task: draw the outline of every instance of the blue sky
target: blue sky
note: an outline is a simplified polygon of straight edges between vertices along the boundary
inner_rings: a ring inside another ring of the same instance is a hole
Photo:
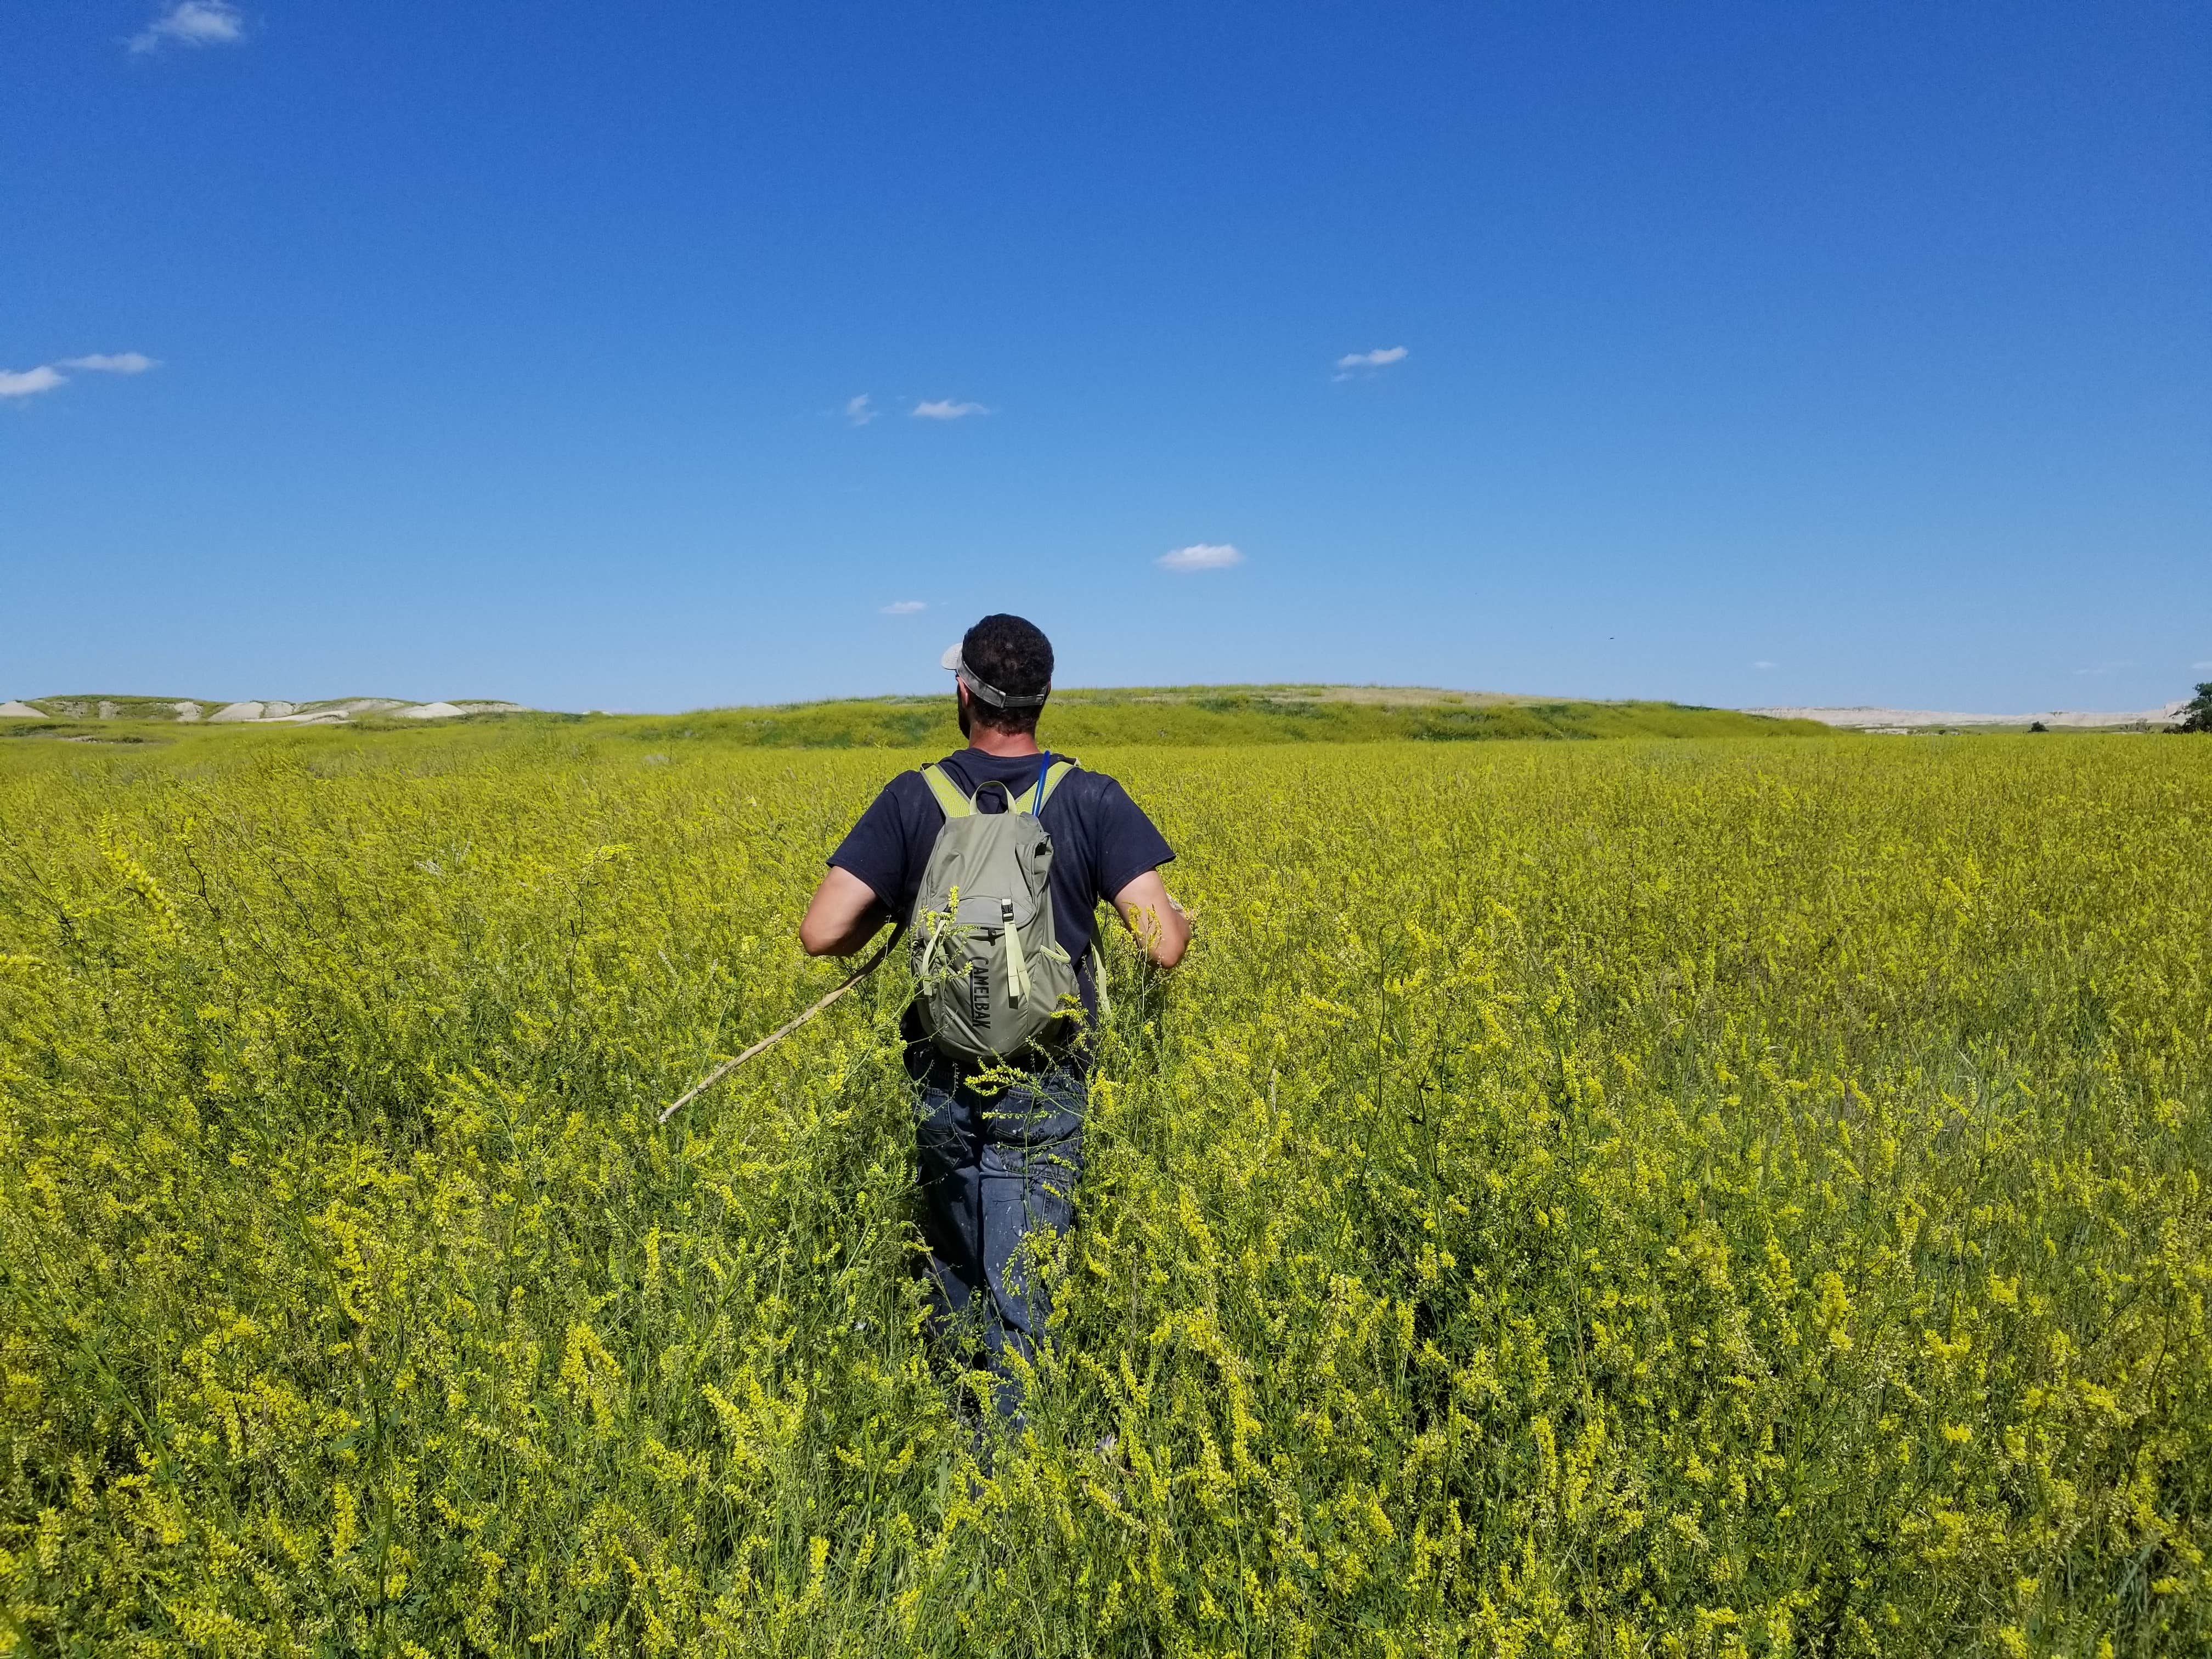
[[[222,696],[508,696],[552,708],[660,708],[944,686],[937,653],[983,610],[1018,610],[1054,635],[1066,684],[1329,679],[1755,704],[1866,702],[1979,709],[2147,707],[2212,675],[2212,20],[2202,5],[809,6],[18,0],[0,24],[0,696],[91,690]]]

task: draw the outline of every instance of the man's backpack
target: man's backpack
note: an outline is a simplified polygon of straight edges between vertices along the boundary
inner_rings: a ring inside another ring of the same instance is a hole
[[[1000,789],[1008,803],[1003,813],[984,814],[937,764],[921,771],[945,817],[927,863],[908,932],[922,1026],[940,1052],[967,1065],[988,1066],[1014,1056],[1047,1036],[1053,1024],[1080,1016],[1075,965],[1057,942],[1050,882],[1054,848],[1039,820],[1046,800],[1075,763],[1045,755],[1035,785],[1018,797],[1006,785],[990,781],[981,787]]]

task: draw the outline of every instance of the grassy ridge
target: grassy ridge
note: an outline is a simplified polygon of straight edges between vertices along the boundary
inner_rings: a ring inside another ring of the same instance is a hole
[[[1451,741],[1513,738],[1678,738],[1825,734],[1826,729],[1810,721],[1783,721],[1730,711],[1655,702],[1516,701],[1450,702],[1383,692],[1357,699],[1284,688],[1225,687],[1068,692],[1056,695],[1041,725],[1041,737],[1053,747],[1079,752],[1086,745],[1150,744],[1197,745],[1328,742]],[[947,699],[940,697],[838,701],[782,708],[716,710],[668,720],[640,721],[628,729],[649,741],[694,733],[770,747],[956,747],[961,740]]]
[[[1198,687],[1061,691],[1048,708],[1041,735],[1054,747],[1079,753],[1086,746],[1133,744],[1176,746],[1317,742],[1449,741],[1525,738],[1698,738],[1833,735],[1821,725],[1667,702],[1519,699],[1471,694],[1325,687]],[[769,707],[713,709],[672,716],[477,715],[471,721],[575,727],[599,736],[663,744],[697,740],[769,748],[953,748],[961,743],[949,698],[939,696],[842,700]],[[0,736],[65,738],[106,742],[232,741],[240,729],[59,720],[0,722]],[[356,730],[424,732],[424,723],[369,718],[355,723]]]
[[[974,1431],[920,1330],[910,1248],[912,1131],[891,972],[662,1129],[653,1115],[695,1076],[835,981],[790,944],[821,856],[905,754],[781,752],[520,722],[422,734],[267,732],[152,750],[10,744],[0,756],[0,1648],[42,1654],[1717,1654],[2184,1656],[2212,1646],[2212,1196],[2211,777],[2185,744],[1567,743],[1098,750],[1181,848],[1174,884],[1200,916],[1191,959],[1163,983],[1120,951],[1074,1238],[1059,1253],[1056,1343],[1018,1431]]]

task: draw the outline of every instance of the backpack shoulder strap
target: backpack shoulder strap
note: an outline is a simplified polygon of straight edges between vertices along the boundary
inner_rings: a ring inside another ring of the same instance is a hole
[[[1041,775],[1036,783],[1018,805],[1021,810],[1040,816],[1047,801],[1064,778],[1075,769],[1076,763],[1070,759],[1054,760]]]
[[[957,787],[939,765],[933,763],[921,768],[921,773],[948,819],[973,816],[975,810],[971,799]]]

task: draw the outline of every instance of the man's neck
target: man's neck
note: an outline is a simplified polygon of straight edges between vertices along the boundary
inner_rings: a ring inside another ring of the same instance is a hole
[[[971,725],[969,745],[971,749],[997,757],[1016,757],[1036,756],[1042,752],[1033,732],[1013,733],[1000,732],[977,722]]]

